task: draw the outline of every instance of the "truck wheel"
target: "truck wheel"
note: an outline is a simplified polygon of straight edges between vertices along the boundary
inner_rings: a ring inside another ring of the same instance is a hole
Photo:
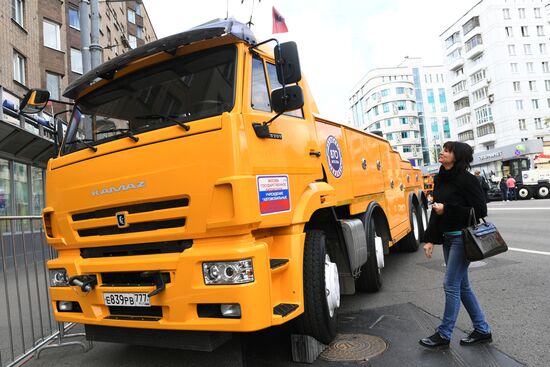
[[[419,219],[419,215],[417,213],[416,206],[412,205],[409,213],[411,228],[412,230],[405,237],[400,240],[397,247],[403,251],[410,252],[416,252],[420,246],[421,234]]]
[[[381,278],[381,268],[383,267],[383,248],[379,248],[379,253],[376,252],[376,242],[380,241],[381,244],[382,239],[376,236],[376,228],[372,217],[369,221],[369,229],[367,235],[367,245],[368,257],[367,261],[360,269],[360,276],[356,280],[356,286],[359,291],[372,293],[380,290],[382,285]]]
[[[528,200],[532,198],[532,191],[527,187],[520,187],[517,192],[518,198],[522,200]]]
[[[425,232],[427,228],[428,222],[428,216],[426,207],[424,206],[422,202],[420,202],[419,205],[417,213],[418,215],[418,223],[420,227],[420,238],[419,236],[420,242],[423,240]]]
[[[304,313],[297,320],[297,328],[298,333],[311,336],[324,344],[328,344],[336,337],[337,313],[340,303],[340,294],[338,270],[336,264],[332,262],[326,250],[326,240],[325,233],[320,230],[311,230],[306,233],[304,249],[303,282],[304,304]]]
[[[541,185],[537,188],[536,193],[536,197],[539,199],[546,199],[550,197],[550,186],[545,185]]]

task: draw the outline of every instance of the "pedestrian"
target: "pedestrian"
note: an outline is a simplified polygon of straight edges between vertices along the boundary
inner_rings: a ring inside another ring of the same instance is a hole
[[[509,200],[516,200],[516,180],[510,175],[508,175],[506,182],[508,188],[508,192]]]
[[[480,175],[480,171],[478,170],[475,171],[475,176],[479,183],[485,195],[485,198],[486,202],[489,202],[489,192],[490,188],[485,178]]]
[[[484,198],[484,193],[475,176],[467,171],[473,159],[473,150],[468,144],[452,141],[445,143],[439,157],[439,161],[442,165],[434,185],[434,202],[431,215],[425,235],[424,251],[427,258],[431,258],[434,244],[442,244],[446,268],[443,285],[445,296],[445,307],[442,321],[434,334],[419,341],[421,345],[428,348],[445,347],[449,346],[453,330],[459,313],[461,300],[468,313],[473,325],[473,330],[467,337],[460,340],[460,344],[466,346],[492,341],[492,333],[476,297],[470,285],[468,277],[468,268],[470,263],[465,256],[463,239],[461,230],[469,225],[469,215],[472,207],[478,219],[487,216],[487,205]]]
[[[502,193],[502,201],[507,201],[508,199],[508,187],[506,181],[506,177],[503,176],[500,181],[499,186],[500,189]]]

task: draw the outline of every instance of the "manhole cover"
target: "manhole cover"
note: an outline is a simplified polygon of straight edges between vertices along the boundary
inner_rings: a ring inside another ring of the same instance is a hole
[[[335,340],[321,353],[320,358],[329,361],[365,361],[383,353],[387,348],[387,344],[385,340],[379,337],[365,334],[338,334]]]

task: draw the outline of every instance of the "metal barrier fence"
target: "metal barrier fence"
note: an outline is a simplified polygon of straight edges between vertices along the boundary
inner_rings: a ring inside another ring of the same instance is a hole
[[[64,340],[73,337],[84,337],[85,333],[65,334],[74,324],[57,323],[53,316],[48,288],[49,284],[48,270],[46,264],[48,260],[57,257],[56,252],[47,245],[43,231],[42,220],[41,216],[0,216],[0,366],[16,366],[28,359],[34,353],[35,358],[39,357],[41,351],[50,348],[72,345],[81,346],[85,352],[92,348],[91,342],[74,341],[68,342]],[[56,343],[48,344],[55,339]]]
[[[47,261],[57,255],[46,243],[40,216],[31,216],[9,217],[0,217],[0,356],[1,366],[15,365],[33,352],[56,336],[58,328],[51,311],[51,304],[48,289],[48,271],[46,265]]]

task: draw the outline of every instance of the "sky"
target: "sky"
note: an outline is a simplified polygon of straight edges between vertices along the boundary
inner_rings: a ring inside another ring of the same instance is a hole
[[[280,41],[295,41],[298,45],[302,72],[309,84],[322,116],[346,124],[349,117],[349,98],[354,87],[368,71],[374,68],[398,66],[406,57],[422,57],[424,65],[442,65],[444,56],[439,36],[480,0],[234,0],[142,0],[159,39],[217,18],[233,17],[242,22],[248,22],[252,13],[253,31],[258,41],[272,37],[272,5],[284,18],[289,32],[275,35]]]

